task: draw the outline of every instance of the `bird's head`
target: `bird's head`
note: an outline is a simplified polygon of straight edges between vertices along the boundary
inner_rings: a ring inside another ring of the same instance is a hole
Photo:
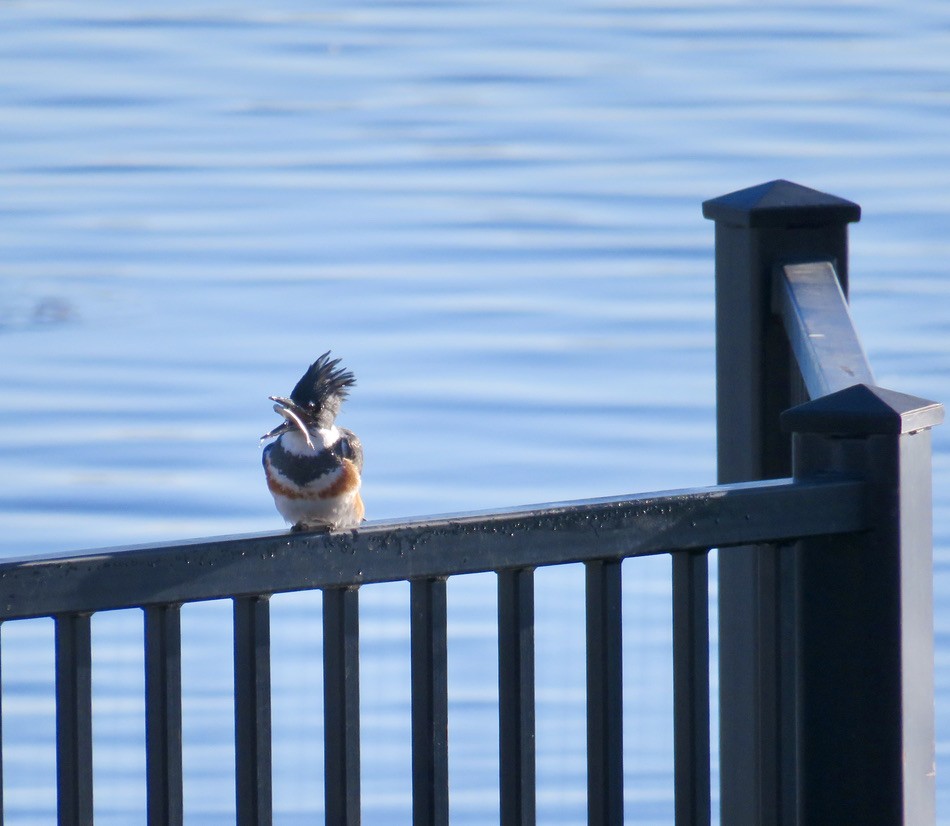
[[[331,428],[350,387],[355,386],[355,378],[352,372],[339,367],[340,359],[331,359],[329,351],[319,357],[308,369],[295,386],[289,397],[269,396],[275,402],[274,410],[285,419],[278,426],[263,436],[262,440],[281,435],[295,427],[299,429],[306,440],[311,445],[310,430]]]

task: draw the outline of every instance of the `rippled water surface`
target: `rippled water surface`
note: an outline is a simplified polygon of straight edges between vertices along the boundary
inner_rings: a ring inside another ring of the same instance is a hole
[[[708,484],[715,480],[712,226],[700,217],[701,200],[782,177],[858,201],[865,216],[852,230],[853,311],[881,385],[947,402],[950,392],[950,6],[942,2],[575,2],[198,3],[28,2],[0,5],[0,553],[8,555],[280,528],[259,470],[258,435],[276,424],[266,396],[288,392],[308,362],[331,347],[360,380],[342,416],[366,447],[365,497],[372,519]],[[625,565],[627,808],[630,821],[661,824],[672,820],[668,559]],[[571,568],[537,574],[539,817],[548,824],[584,822],[582,578]],[[452,822],[487,823],[497,819],[496,692],[493,580],[474,576],[450,581]],[[408,617],[405,585],[363,589],[364,821],[408,823]],[[273,611],[276,823],[309,823],[322,808],[319,595],[276,596]],[[230,605],[211,603],[184,609],[186,809],[191,823],[233,821]],[[141,619],[135,611],[94,617],[97,823],[125,824],[144,821]],[[52,623],[39,620],[3,628],[5,807],[10,823],[49,823],[54,816]],[[950,429],[935,433],[938,792],[942,823],[950,823],[950,472]]]

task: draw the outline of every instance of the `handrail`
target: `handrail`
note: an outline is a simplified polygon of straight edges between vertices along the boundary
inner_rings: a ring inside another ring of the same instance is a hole
[[[821,534],[851,532],[866,528],[862,482],[846,480],[795,482],[786,479],[552,504],[536,507],[408,520],[368,522],[358,531],[329,534],[303,533],[266,533],[0,560],[0,620],[104,610],[400,580],[658,554],[666,552],[788,540]]]
[[[810,398],[816,399],[856,384],[876,385],[875,379],[860,341],[833,264],[826,260],[806,263],[788,264],[779,268],[774,291],[776,310],[782,318],[789,341]]]

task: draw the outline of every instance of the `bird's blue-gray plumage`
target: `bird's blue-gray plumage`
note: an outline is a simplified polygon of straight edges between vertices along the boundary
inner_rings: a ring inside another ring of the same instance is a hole
[[[339,428],[340,438],[330,447],[308,456],[299,455],[285,449],[280,439],[266,446],[263,451],[262,462],[266,469],[268,462],[285,477],[298,486],[304,486],[340,468],[343,459],[350,459],[359,471],[362,471],[363,461],[362,446],[355,434],[343,428]]]

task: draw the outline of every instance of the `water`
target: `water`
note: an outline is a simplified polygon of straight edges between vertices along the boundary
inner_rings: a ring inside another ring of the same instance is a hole
[[[855,200],[865,211],[852,233],[853,312],[881,384],[933,399],[950,400],[950,142],[950,8],[943,3],[564,2],[185,4],[11,2],[0,10],[0,552],[7,555],[279,528],[280,523],[261,481],[257,436],[275,424],[266,396],[289,391],[310,359],[331,347],[360,380],[341,418],[366,445],[365,499],[372,519],[708,484],[714,480],[712,226],[700,216],[699,201],[780,176]],[[656,559],[625,567],[628,816],[657,824],[671,819],[668,562]],[[571,569],[538,574],[539,812],[544,823],[583,821],[580,577]],[[485,823],[497,817],[492,579],[473,577],[450,582],[453,823]],[[319,711],[319,595],[274,600],[276,820],[285,824],[309,822],[322,805]],[[406,823],[408,761],[405,589],[393,584],[364,593],[364,779],[367,823]],[[212,824],[231,821],[228,605],[212,603],[184,611],[186,805],[191,821]],[[97,823],[143,821],[140,620],[134,612],[94,618]],[[4,703],[17,717],[4,730],[8,822],[49,823],[53,817],[51,625],[39,621],[4,627]],[[935,432],[938,790],[941,822],[950,823],[950,784],[942,770],[950,744],[950,429]]]

